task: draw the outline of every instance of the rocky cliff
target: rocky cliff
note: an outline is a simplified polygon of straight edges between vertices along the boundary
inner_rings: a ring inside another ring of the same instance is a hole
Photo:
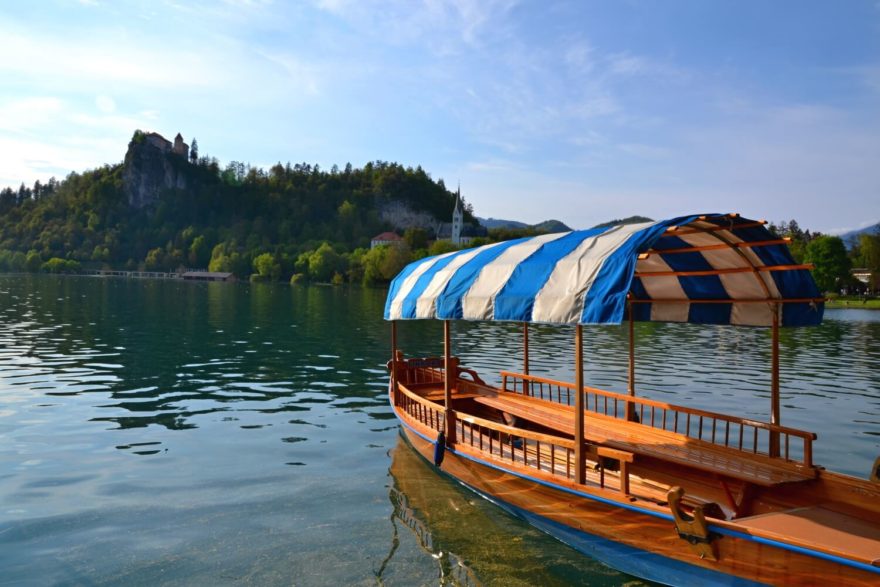
[[[132,207],[141,208],[154,202],[163,190],[178,189],[182,190],[187,188],[186,174],[187,158],[173,152],[171,143],[156,133],[144,133],[137,131],[129,144],[124,161],[123,178],[123,186],[129,203]]]
[[[410,205],[405,202],[398,200],[392,200],[379,203],[379,215],[382,221],[392,225],[394,229],[402,232],[408,228],[415,227],[423,228],[432,234],[435,232],[440,224],[439,220],[427,212],[414,210]]]

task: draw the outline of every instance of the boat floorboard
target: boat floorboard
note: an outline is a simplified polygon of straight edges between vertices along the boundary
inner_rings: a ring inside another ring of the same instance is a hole
[[[867,522],[858,518],[821,507],[806,507],[777,512],[737,520],[737,524],[753,529],[786,537],[798,536],[805,537],[810,546],[848,556],[854,556],[876,566],[880,566],[880,528],[874,523]]]

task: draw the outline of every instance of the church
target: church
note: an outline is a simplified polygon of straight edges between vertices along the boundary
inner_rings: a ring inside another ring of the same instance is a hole
[[[453,211],[451,223],[440,223],[436,229],[437,240],[448,240],[453,244],[458,246],[470,244],[476,238],[488,236],[488,231],[483,225],[464,224],[463,203],[460,194],[460,188],[456,191],[455,202],[455,207]]]

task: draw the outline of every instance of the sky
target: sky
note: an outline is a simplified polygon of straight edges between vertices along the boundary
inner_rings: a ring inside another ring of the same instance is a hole
[[[713,0],[528,1],[506,0],[216,0],[37,0],[0,3],[0,186],[15,186],[121,161],[135,128],[198,141],[200,154],[265,167],[280,162],[361,166],[376,159],[421,167],[451,188],[458,185],[477,215],[535,223],[554,217],[577,229],[636,214],[658,219],[691,213],[738,212],[747,217],[775,221],[794,218],[805,228],[834,234],[880,222],[880,0],[815,1]]]

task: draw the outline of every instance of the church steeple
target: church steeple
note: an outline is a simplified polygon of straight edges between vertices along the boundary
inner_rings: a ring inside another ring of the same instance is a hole
[[[451,236],[451,242],[457,245],[461,244],[461,233],[463,225],[463,214],[460,191],[460,182],[459,184],[455,199],[455,206],[452,217]]]

